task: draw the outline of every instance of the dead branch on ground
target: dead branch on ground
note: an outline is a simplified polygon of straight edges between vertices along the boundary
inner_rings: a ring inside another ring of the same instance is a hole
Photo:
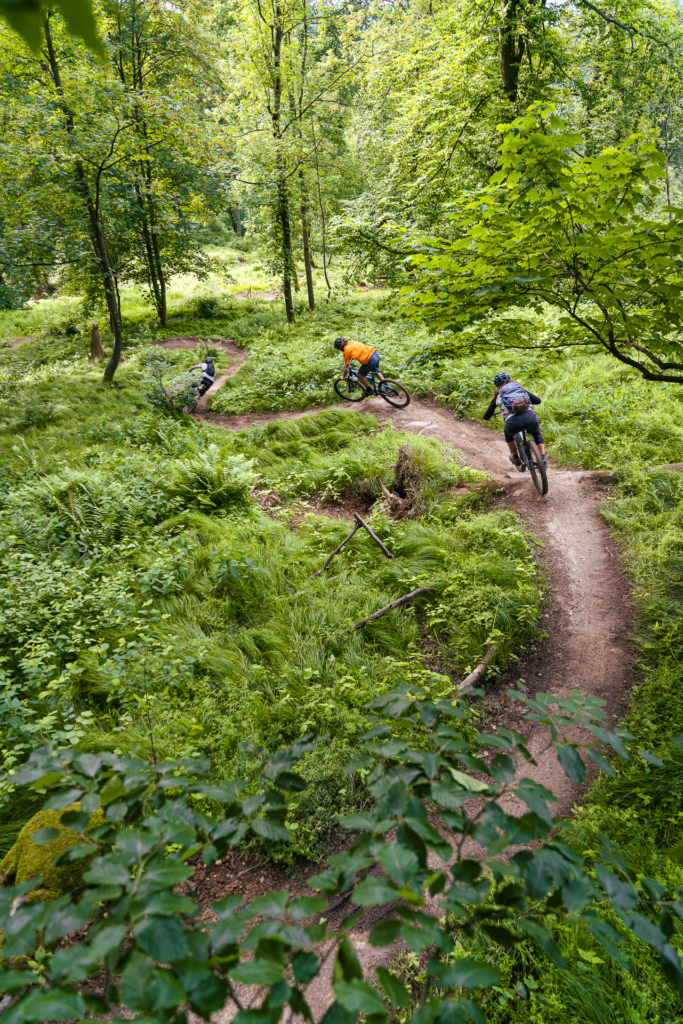
[[[352,530],[328,557],[320,570],[313,574],[310,578],[314,578],[320,575],[327,569],[335,555],[339,553],[344,546],[354,535],[359,528],[364,528],[379,547],[388,558],[393,559],[393,555],[376,535],[372,529],[362,518],[357,512],[354,515],[356,522]]]
[[[326,560],[321,569],[316,572],[309,578],[314,578],[322,574],[327,569],[335,555],[339,553],[344,546],[354,535],[360,527],[360,525],[357,521],[352,530],[333,551]]]
[[[398,599],[361,620],[349,628],[355,631],[370,622],[380,618],[391,610],[404,604],[412,600],[422,594],[435,591],[434,587],[429,586],[419,588]]]
[[[470,674],[466,677],[464,681],[457,685],[457,689],[461,690],[468,686],[474,686],[482,679],[488,666],[498,650],[499,644],[495,643],[490,648],[483,659]]]

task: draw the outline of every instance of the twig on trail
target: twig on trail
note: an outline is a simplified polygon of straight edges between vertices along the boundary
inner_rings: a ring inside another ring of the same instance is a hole
[[[429,586],[419,588],[398,599],[361,620],[349,628],[352,630],[357,630],[370,622],[378,619],[393,609],[410,601],[422,594],[435,591],[434,587]]]
[[[256,485],[260,478],[261,480],[261,474],[258,474],[254,479],[252,485],[249,489],[249,494],[254,494],[256,490]]]
[[[360,526],[364,527],[371,537],[377,544],[389,560],[394,558],[393,554],[390,552],[377,536],[372,529],[361,517],[358,513],[354,513],[354,516],[357,522]]]
[[[499,644],[495,643],[490,648],[482,661],[476,667],[465,679],[462,683],[458,684],[457,689],[461,690],[468,686],[472,686],[479,682],[483,677],[488,666],[498,650]]]
[[[354,535],[360,527],[360,525],[357,521],[352,530],[347,536],[334,550],[327,559],[320,570],[313,574],[310,578],[315,578],[324,572],[328,567],[335,556]]]

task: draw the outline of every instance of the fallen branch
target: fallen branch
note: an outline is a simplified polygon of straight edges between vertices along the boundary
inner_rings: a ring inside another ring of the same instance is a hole
[[[360,527],[362,525],[357,522],[354,526],[352,530],[347,536],[334,550],[327,559],[320,570],[313,574],[310,578],[314,578],[322,574],[327,569],[335,555],[339,553],[343,547],[354,535]]]
[[[389,559],[393,559],[393,555],[377,536],[369,525],[362,519],[358,513],[353,514],[357,522],[360,526],[364,527],[371,537],[377,544]]]
[[[488,651],[483,660],[476,667],[465,679],[462,683],[458,684],[457,689],[461,690],[468,686],[474,686],[482,679],[488,666],[498,650],[499,644],[495,643]]]
[[[356,623],[351,627],[351,630],[357,630],[370,622],[378,619],[393,609],[410,601],[422,594],[435,591],[434,587],[429,586],[417,589],[389,604]]]

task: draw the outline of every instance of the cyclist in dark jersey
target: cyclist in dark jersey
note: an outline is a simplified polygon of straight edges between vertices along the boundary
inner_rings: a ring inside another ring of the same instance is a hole
[[[524,468],[518,453],[514,438],[517,433],[523,430],[529,432],[536,442],[542,457],[544,468],[548,466],[543,439],[540,429],[540,420],[531,407],[533,405],[540,405],[542,400],[537,396],[524,389],[505,372],[500,372],[493,378],[496,389],[492,400],[483,418],[488,421],[498,409],[502,412],[504,423],[504,436],[510,450],[510,460],[519,471]]]
[[[214,383],[216,375],[215,367],[211,356],[207,356],[204,362],[190,367],[190,371],[200,369],[202,372],[201,382],[197,392],[198,398],[204,395]]]

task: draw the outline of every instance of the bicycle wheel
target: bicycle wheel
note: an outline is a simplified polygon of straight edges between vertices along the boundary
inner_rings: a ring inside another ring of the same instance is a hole
[[[338,378],[334,383],[334,388],[339,397],[348,402],[359,402],[363,400],[364,394],[364,390],[362,386],[359,382],[351,378]]]
[[[404,408],[408,406],[410,402],[410,395],[403,385],[396,381],[386,379],[379,383],[377,389],[380,396],[392,406],[398,408]]]
[[[528,467],[528,462],[529,460],[527,451],[525,445],[525,437],[522,433],[518,433],[515,437],[515,441],[517,448],[518,454],[521,464],[521,471],[525,472]]]
[[[536,443],[533,439],[527,439],[526,444],[529,468],[534,485],[539,494],[546,495],[548,491],[548,486],[547,475],[540,452]]]

